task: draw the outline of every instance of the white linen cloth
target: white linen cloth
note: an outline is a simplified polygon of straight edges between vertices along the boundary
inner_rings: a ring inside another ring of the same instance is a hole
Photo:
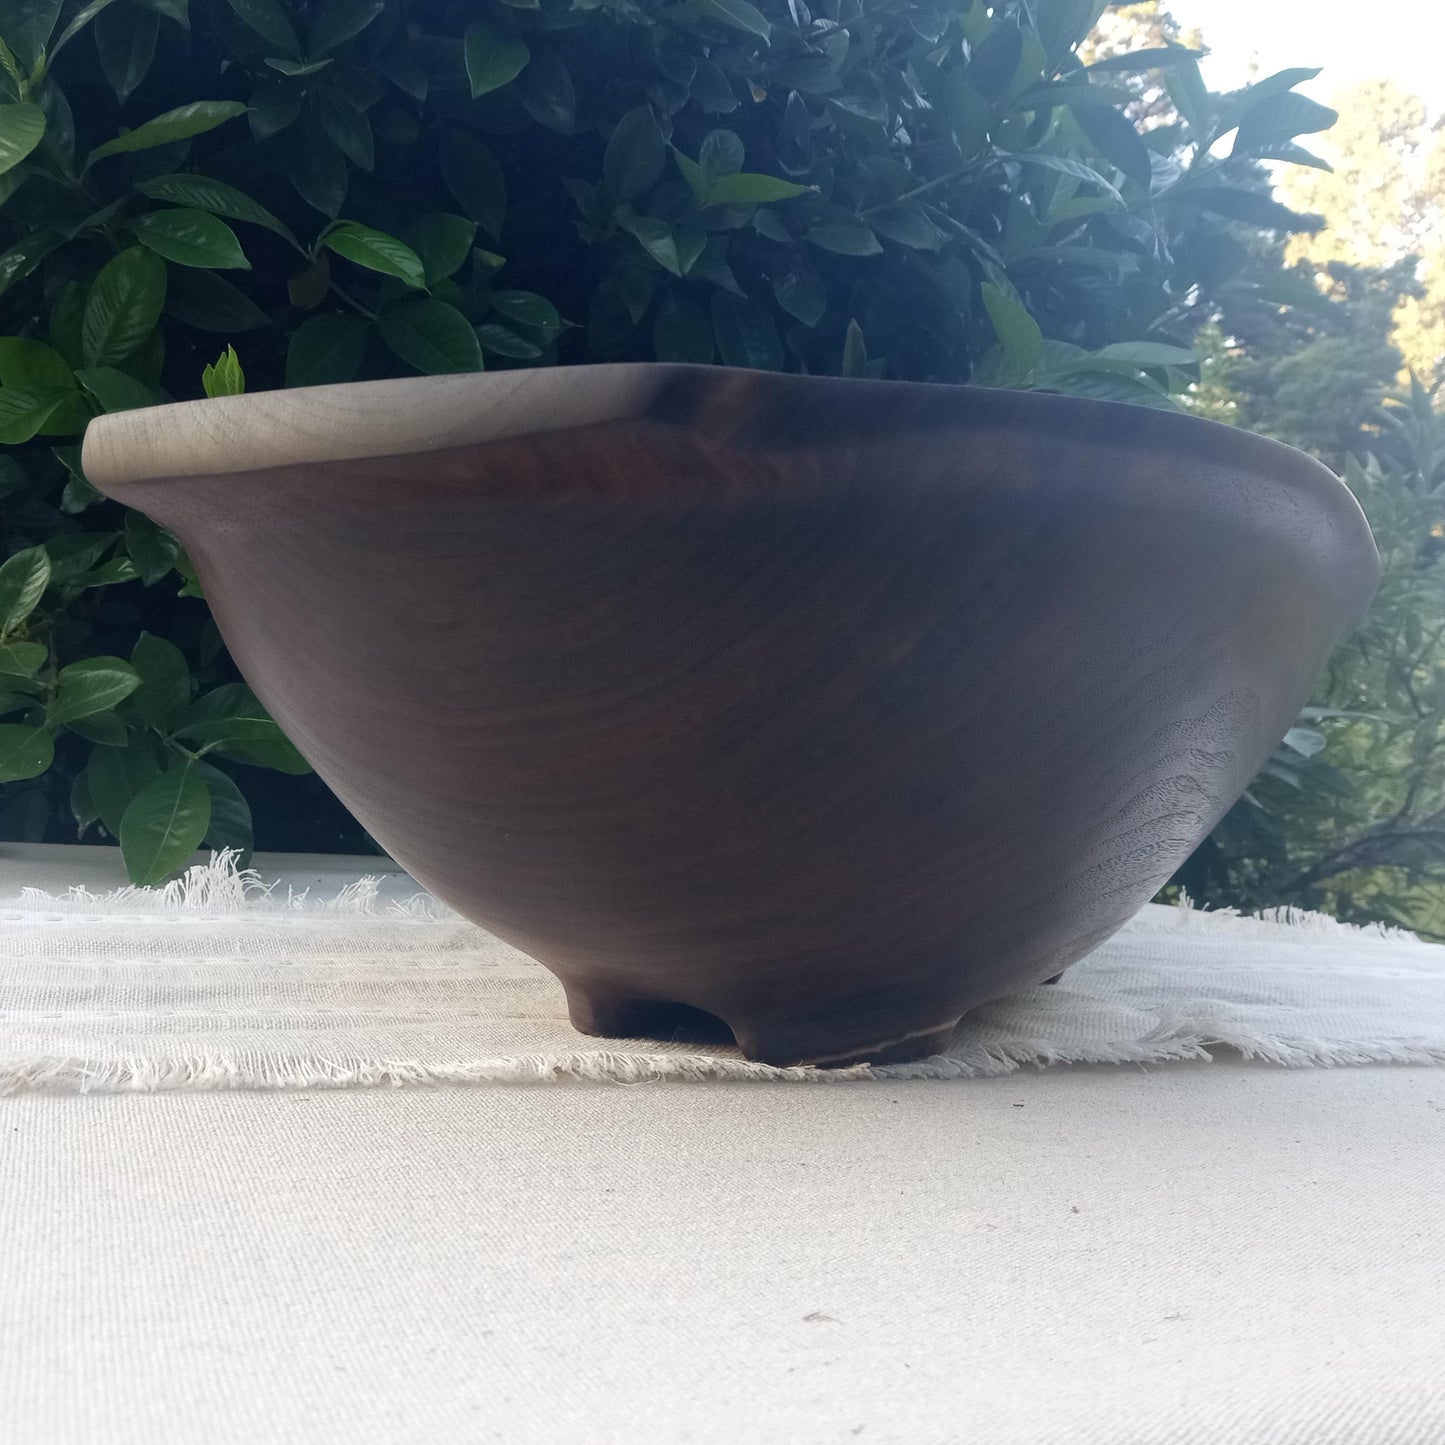
[[[733,1047],[584,1038],[569,1027],[560,985],[539,965],[420,892],[386,902],[379,878],[362,878],[328,898],[265,886],[222,856],[164,889],[50,894],[31,889],[0,903],[0,1088],[159,1089],[500,1081],[569,1077],[603,1080],[752,1078],[823,1082],[998,1075],[1026,1064],[1152,1062],[1208,1058],[1212,1045],[1286,1065],[1445,1062],[1445,949],[1390,931],[1351,929],[1312,914],[1267,921],[1153,905],[1054,985],[1034,987],[970,1015],[947,1053],[913,1064],[843,1070],[780,1069],[744,1061]]]
[[[60,958],[10,946],[0,976],[50,984],[55,1021],[29,996],[30,1044],[9,1059],[57,1061],[62,1028],[103,1071],[89,1082],[164,1091],[78,1094],[85,1076],[41,1071],[0,1101],[0,1441],[39,1445],[1094,1445],[1435,1445],[1445,1438],[1445,1074],[1434,1068],[1280,1068],[1223,1052],[1211,1062],[1031,1069],[964,1082],[885,1075],[826,1090],[773,1079],[597,1084],[551,1067],[544,1088],[504,1082],[397,1089],[189,1090],[185,1071],[157,1070],[203,1014],[225,1034],[248,996],[250,1028],[319,995],[220,988],[225,963],[257,963],[256,940],[288,937],[273,914],[249,933],[215,888],[189,895],[190,914],[131,900],[131,942],[203,931],[212,949],[196,990],[170,1018],[126,984],[172,964],[157,953]],[[1251,1033],[1296,1041],[1282,1057],[1438,1057],[1431,948],[1370,935],[1150,916],[1124,939],[1116,979],[1166,973],[1161,957],[1187,942],[1195,1025],[1166,999],[1107,991],[1196,1040],[1256,1007]],[[284,920],[333,931],[332,972],[365,1006],[352,1042],[366,1048],[395,1025],[375,1004],[386,973],[360,983],[351,939],[424,918],[384,914],[410,890],[392,876],[349,914],[286,910]],[[105,892],[100,865],[63,850],[29,850],[18,864],[0,857],[0,896],[69,876]],[[0,908],[60,920],[38,935],[76,942],[97,906],[31,903]],[[1353,956],[1352,988],[1327,1007],[1303,954]],[[230,1082],[261,1082],[282,1053],[251,1057],[230,1034]],[[333,1016],[305,1044],[334,1050],[349,1024]],[[439,944],[431,972],[486,968]],[[1283,948],[1272,984],[1247,966]],[[440,1016],[419,986],[414,1031]],[[472,1065],[490,1057],[488,1039],[464,1031]],[[1067,985],[1089,1003],[1095,960]],[[346,875],[333,864],[314,891],[333,896]]]

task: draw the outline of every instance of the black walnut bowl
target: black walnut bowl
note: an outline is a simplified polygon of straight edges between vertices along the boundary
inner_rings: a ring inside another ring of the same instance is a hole
[[[614,365],[384,381],[193,402],[101,417],[86,435],[84,470],[97,487],[170,528],[187,548],[235,662],[299,748],[356,816],[423,885],[555,972],[583,1033],[665,1037],[711,1014],[750,1058],[781,1064],[901,1060],[936,1051],[970,1007],[1054,976],[1120,927],[1163,884],[1237,798],[1291,723],[1330,651],[1358,621],[1377,583],[1378,559],[1360,508],[1329,470],[1285,445],[1179,414],[1038,394],[665,365]]]

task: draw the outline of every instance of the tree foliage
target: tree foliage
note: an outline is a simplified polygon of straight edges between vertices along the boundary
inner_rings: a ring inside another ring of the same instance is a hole
[[[1203,902],[1249,908],[1294,904],[1360,921],[1384,920],[1445,937],[1445,387],[1406,370],[1409,361],[1429,372],[1439,349],[1415,323],[1438,312],[1437,271],[1422,263],[1445,236],[1445,174],[1434,180],[1445,147],[1427,132],[1420,103],[1384,81],[1358,87],[1341,98],[1342,122],[1319,143],[1336,168],[1294,171],[1283,193],[1292,203],[1321,213],[1325,224],[1312,233],[1252,242],[1291,264],[1276,277],[1283,290],[1252,296],[1225,288],[1195,342],[1205,357],[1189,405],[1205,414],[1247,426],[1308,450],[1342,473],[1368,515],[1384,564],[1384,580],[1363,629],[1336,652],[1307,712],[1243,799],[1180,873],[1176,882]],[[1272,303],[1292,293],[1296,303],[1287,309]]]
[[[1399,286],[1390,339],[1400,350],[1404,363],[1428,383],[1445,373],[1445,120],[1431,126],[1425,102],[1386,79],[1356,84],[1337,98],[1341,120],[1319,147],[1334,169],[1296,171],[1282,185],[1290,204],[1325,215],[1329,225],[1314,234],[1292,240],[1287,259],[1323,266],[1331,262],[1384,269],[1398,268]]]

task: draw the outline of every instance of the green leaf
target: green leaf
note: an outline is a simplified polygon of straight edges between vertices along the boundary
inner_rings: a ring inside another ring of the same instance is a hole
[[[517,323],[549,333],[554,333],[562,327],[562,320],[553,303],[539,294],[518,290],[500,290],[489,294],[490,304],[498,313]]]
[[[134,743],[124,749],[105,747],[92,752],[86,771],[89,793],[98,817],[111,836],[118,838],[125,811],[136,794],[162,772],[148,744]]]
[[[1297,212],[1275,200],[1266,191],[1227,186],[1206,185],[1174,191],[1170,197],[1182,205],[1189,205],[1216,215],[1255,226],[1286,232],[1317,231],[1323,225],[1324,217]]]
[[[141,681],[131,701],[136,713],[148,725],[163,733],[181,716],[191,701],[191,677],[189,667],[180,649],[168,641],[143,631],[133,649],[130,660]]]
[[[9,387],[42,387],[73,388],[75,382],[70,366],[57,351],[41,342],[29,338],[15,337],[0,337],[0,384]]]
[[[30,168],[22,167],[17,167],[0,176],[0,207],[4,206],[10,199],[25,183],[30,177],[33,172]]]
[[[52,569],[50,558],[43,547],[31,547],[14,553],[0,568],[0,638],[4,638],[18,629],[33,612],[51,579]]]
[[[53,738],[45,728],[13,724],[0,724],[0,783],[20,781],[41,775],[51,766],[54,756]]]
[[[1147,193],[1152,185],[1152,167],[1149,151],[1133,122],[1121,111],[1111,106],[1073,102],[1070,110],[1077,125],[1098,152],[1116,166]]]
[[[440,374],[481,370],[483,363],[478,337],[465,316],[453,306],[429,296],[402,301],[383,310],[378,317],[378,327],[384,341],[397,356],[423,373]]]
[[[678,291],[668,291],[659,306],[654,320],[653,333],[654,353],[658,361],[700,364],[709,364],[714,360],[715,349],[710,318],[699,306]]]
[[[105,413],[126,411],[155,405],[159,399],[155,390],[115,367],[82,368],[76,377]]]
[[[729,114],[737,109],[739,104],[728,78],[718,66],[710,60],[698,59],[691,87],[691,98],[698,106],[712,114]]]
[[[46,117],[40,106],[27,102],[0,105],[0,173],[8,171],[26,158],[38,146],[44,135],[46,127]]]
[[[174,208],[134,217],[129,224],[141,243],[166,259],[181,265],[211,269],[251,269],[235,234],[225,222],[205,211],[197,209]]]
[[[711,131],[705,136],[699,148],[698,163],[710,180],[733,175],[741,171],[745,161],[745,148],[742,139],[733,131],[723,128],[719,128]]]
[[[1049,64],[1056,65],[1076,45],[1086,37],[1099,13],[1093,0],[1038,0],[1034,12],[1037,31]]]
[[[243,394],[245,390],[245,375],[238,356],[233,346],[228,346],[215,362],[205,367],[202,374],[203,391],[208,398]]]
[[[97,14],[94,23],[94,35],[102,70],[118,100],[123,104],[146,76],[153,62],[159,27],[159,18],[155,12],[132,5],[112,4]]]
[[[349,176],[343,152],[328,134],[314,113],[309,113],[285,132],[282,148],[282,160],[286,173],[298,195],[309,205],[329,217],[336,217],[345,201],[349,184]]]
[[[487,24],[473,24],[467,28],[464,40],[465,63],[473,100],[500,88],[516,78],[528,64],[531,55],[527,45],[519,39],[509,36]]]
[[[782,369],[784,360],[783,349],[771,314],[763,304],[755,300],[715,290],[711,302],[712,329],[722,361],[727,365],[774,370]]]
[[[1258,148],[1292,140],[1295,136],[1329,129],[1338,119],[1338,112],[1305,96],[1288,91],[1266,97],[1249,108],[1240,123],[1231,155],[1248,155]]]
[[[120,825],[120,847],[131,880],[140,885],[154,885],[176,871],[201,843],[210,825],[211,798],[206,786],[190,764],[178,764],[143,786],[127,806]]]
[[[45,662],[49,653],[43,644],[27,641],[11,641],[0,644],[0,678],[31,678]]]
[[[239,788],[227,775],[207,762],[201,761],[195,765],[197,774],[206,787],[211,801],[210,823],[203,839],[204,845],[215,849],[230,848],[239,850],[241,867],[247,866],[253,845],[253,827],[251,811]]]
[[[867,256],[881,253],[882,247],[873,231],[863,222],[834,221],[817,223],[810,227],[807,234],[808,240],[825,250],[839,254],[853,256]]]
[[[194,725],[202,725],[233,717],[269,718],[251,689],[245,683],[228,683],[210,690],[198,697],[184,715],[178,731],[182,736],[187,735],[187,729]]]
[[[155,11],[164,18],[169,18],[185,29],[189,29],[188,0],[134,0],[134,3]]]
[[[29,489],[29,478],[14,456],[0,456],[0,499],[10,496],[27,493]]]
[[[371,325],[366,319],[353,313],[317,313],[307,318],[293,334],[287,353],[285,381],[287,387],[294,387],[341,383],[353,380],[360,373]]]
[[[486,323],[475,327],[477,339],[485,352],[525,360],[535,360],[542,355],[542,348],[533,342],[527,340],[508,328],[496,323]]]
[[[1148,48],[1109,57],[1092,63],[1084,68],[1087,73],[1127,74],[1142,74],[1152,70],[1183,66],[1204,57],[1205,52],[1178,45],[1170,45],[1162,48]]]
[[[67,725],[70,731],[96,744],[107,747],[125,747],[130,739],[125,722],[113,712],[108,711],[73,720]]]
[[[0,12],[0,34],[25,72],[33,72],[46,49],[62,8],[60,0],[5,0]]]
[[[332,57],[309,62],[285,59],[278,57],[268,57],[264,62],[268,67],[289,78],[304,77],[317,73],[325,69],[333,63]]]
[[[51,345],[71,368],[83,365],[81,333],[87,288],[85,283],[76,280],[65,283],[58,291],[51,309],[48,333]]]
[[[85,164],[86,170],[100,159],[117,154],[135,152],[167,144],[210,131],[228,120],[245,113],[247,108],[243,103],[228,101],[200,101],[174,108],[99,146],[88,155]]]
[[[196,699],[176,729],[178,734],[204,744],[212,744],[244,761],[294,774],[309,773],[309,766],[244,684],[226,684]]]
[[[705,234],[692,228],[674,226],[669,222],[650,216],[632,214],[618,216],[618,224],[630,233],[654,260],[676,276],[684,276],[707,242]]]
[[[438,161],[444,182],[465,214],[476,220],[493,239],[500,239],[506,208],[506,193],[503,173],[492,151],[483,143],[467,133],[455,129],[444,133],[438,148]]]
[[[353,164],[368,172],[374,168],[375,146],[371,122],[365,114],[326,90],[318,90],[310,97],[315,116],[327,136]]]
[[[7,95],[16,98],[23,94],[26,84],[26,75],[13,52],[1,34],[0,37],[0,76],[4,77],[4,87]]]
[[[43,258],[69,238],[52,228],[43,228],[26,236],[0,255],[0,296],[16,282],[30,274]]]
[[[141,513],[130,510],[125,517],[124,536],[126,553],[134,564],[138,576],[147,587],[167,577],[178,565],[181,555],[180,545],[167,531]]]
[[[287,130],[299,117],[305,100],[304,88],[287,79],[262,83],[252,92],[249,119],[253,136],[258,140],[263,140]]]
[[[1107,369],[1093,371],[1081,368],[1052,374],[1039,383],[1041,389],[1071,395],[1090,397],[1129,404],[1150,406],[1156,409],[1178,411],[1178,406],[1170,396],[1142,375]]]
[[[1210,133],[1213,114],[1213,110],[1209,92],[1203,81],[1196,59],[1191,51],[1188,59],[1180,59],[1164,76],[1165,87],[1170,99],[1196,139],[1205,137]]]
[[[1096,170],[1070,157],[1055,155],[1043,152],[1027,152],[1017,157],[1024,164],[1052,171],[1096,186],[1122,207],[1123,197],[1114,184]]]
[[[56,82],[48,76],[35,90],[33,99],[40,105],[46,116],[46,133],[44,148],[54,157],[58,157],[67,173],[73,169],[75,154],[75,119],[68,98]]]
[[[140,686],[140,679],[134,668],[121,658],[102,656],[72,663],[60,670],[58,677],[58,692],[50,708],[49,719],[52,723],[67,723],[99,712],[111,710]]]
[[[1283,745],[1305,757],[1313,757],[1325,749],[1327,741],[1323,734],[1315,729],[1296,726],[1289,729],[1284,736]]]
[[[759,173],[744,173],[722,176],[711,182],[706,203],[711,206],[763,204],[785,200],[806,192],[809,188],[770,175]]]
[[[1264,99],[1279,95],[1292,90],[1297,86],[1319,77],[1322,72],[1321,67],[1291,67],[1273,73],[1240,89],[1223,98],[1231,111],[1240,117]]]
[[[989,100],[965,80],[962,72],[953,69],[944,71],[930,87],[930,95],[935,96],[949,120],[955,143],[961,155],[971,157],[985,149],[995,125],[995,118]]]
[[[621,118],[608,141],[603,158],[603,178],[615,197],[632,201],[652,188],[660,178],[666,161],[667,146],[651,107],[644,104],[628,112]]]
[[[707,173],[700,164],[688,158],[679,150],[673,148],[673,154],[676,165],[692,192],[696,204],[700,207],[706,204],[706,199],[710,181]]]
[[[1035,372],[1043,356],[1043,338],[1039,326],[1020,302],[993,283],[985,282],[982,286],[982,297],[991,322],[1014,372],[1015,380],[1021,382],[1028,380]]]
[[[279,0],[228,0],[231,9],[247,28],[272,46],[293,57],[300,57],[301,51],[296,31]]]
[[[766,44],[770,43],[771,26],[763,14],[746,0],[692,0],[692,4],[678,8],[689,10],[701,17],[738,31],[757,36]]]
[[[52,585],[72,582],[96,563],[118,538],[117,532],[73,532],[53,536],[45,545],[52,569],[51,578]]]
[[[361,33],[380,15],[385,7],[385,0],[321,0],[314,13],[309,30],[308,54],[315,56],[326,55]]]
[[[387,275],[395,276],[414,288],[424,288],[426,284],[425,268],[421,260],[411,248],[395,237],[352,221],[343,221],[324,232],[323,243],[326,248],[356,264]]]
[[[237,188],[203,175],[175,173],[139,182],[136,189],[150,198],[236,220],[249,221],[262,226],[295,243],[291,231],[267,209]]]
[[[939,251],[948,239],[929,218],[920,205],[897,205],[870,215],[871,225],[876,232],[900,244],[916,250]]]
[[[423,261],[426,286],[430,286],[458,271],[468,258],[476,236],[477,224],[465,217],[448,213],[434,212],[418,217],[405,231],[402,239]]]
[[[102,503],[106,499],[82,476],[73,470],[63,489],[60,510],[66,514],[73,515],[83,512],[92,506]]]
[[[1016,23],[1006,20],[996,24],[982,41],[974,47],[965,72],[967,84],[988,100],[997,102],[1005,96],[1018,70],[1023,51],[1023,35]]]
[[[414,47],[403,45],[383,48],[376,58],[375,63],[378,72],[414,100],[422,103],[427,100],[431,84],[431,78],[427,70],[417,60]]]
[[[554,51],[540,49],[533,52],[526,68],[514,81],[514,92],[526,110],[538,124],[559,134],[568,135],[572,134],[576,105],[576,96],[573,81],[564,63]]]
[[[775,299],[783,309],[807,326],[815,327],[825,314],[827,307],[827,293],[823,282],[814,271],[789,270],[775,274],[772,288]]]
[[[117,557],[109,560],[92,571],[81,575],[74,579],[72,585],[85,589],[122,583],[136,580],[139,575],[136,568],[128,557]]]
[[[66,388],[44,387],[7,387],[0,390],[0,444],[19,445],[29,441],[38,434],[51,434],[51,421],[60,409],[73,400],[73,392]]]
[[[165,302],[166,272],[164,263],[144,247],[137,246],[121,252],[100,270],[88,294],[82,325],[82,350],[88,367],[113,365],[129,357],[154,330]]]
[[[866,377],[867,358],[866,345],[863,331],[855,319],[850,319],[845,334],[845,341],[839,375],[845,378],[860,379]]]
[[[231,334],[268,325],[270,320],[245,293],[215,273],[191,268],[181,268],[170,276],[165,308],[167,314],[201,331]]]
[[[73,780],[70,798],[70,807],[77,826],[77,840],[83,839],[84,834],[99,818],[89,788],[88,770],[83,769]]]
[[[1148,342],[1125,342],[1112,344],[1088,354],[1091,359],[1125,363],[1136,366],[1191,366],[1203,359],[1198,351],[1160,343]]]

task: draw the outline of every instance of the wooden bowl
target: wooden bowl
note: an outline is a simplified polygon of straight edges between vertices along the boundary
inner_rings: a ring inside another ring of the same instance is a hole
[[[1165,882],[1239,795],[1294,719],[1327,655],[1358,621],[1377,583],[1378,559],[1359,507],[1328,469],[1280,443],[1177,414],[1039,394],[660,365],[619,365],[384,381],[187,403],[100,417],[87,433],[83,466],[96,486],[174,531],[191,555],[226,642],[255,691],[358,820],[426,887],[560,976],[576,1027],[589,1034],[680,1037],[721,1020],[749,1058],[780,1064],[899,1060],[935,1051],[969,1008],[1054,976],[1120,927]]]

